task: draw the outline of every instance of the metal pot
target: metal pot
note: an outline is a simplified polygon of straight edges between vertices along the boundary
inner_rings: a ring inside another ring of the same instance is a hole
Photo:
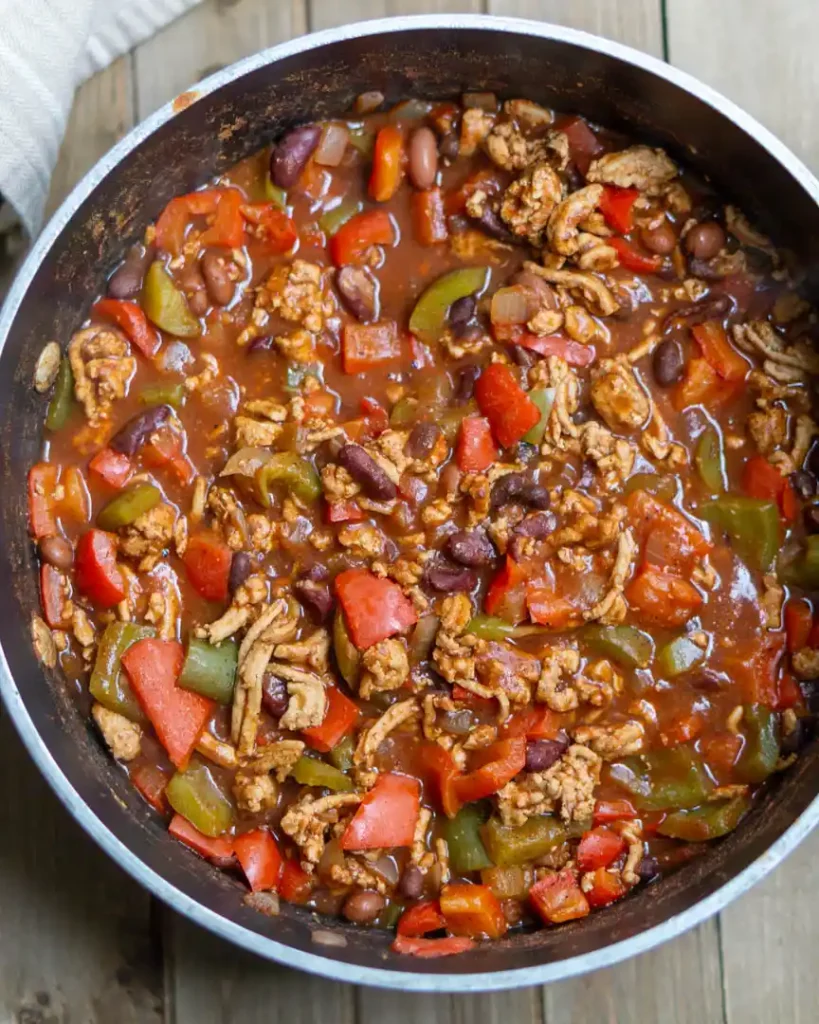
[[[0,518],[0,576],[8,582],[0,596],[0,692],[27,748],[60,799],[86,831],[141,884],[178,911],[230,941],[277,961],[340,980],[412,990],[450,992],[508,988],[552,981],[609,965],[671,939],[719,910],[767,873],[807,834],[819,817],[817,749],[809,748],[790,771],[777,778],[738,831],[672,876],[581,922],[506,939],[447,960],[418,960],[391,955],[385,934],[317,920],[299,908],[283,905],[280,917],[270,919],[243,906],[241,885],[179,846],[106,755],[58,674],[41,670],[30,642],[30,615],[38,606],[36,562],[27,531],[25,472],[41,451],[44,402],[30,387],[36,358],[48,338],[66,342],[123,252],[173,195],[190,190],[273,139],[290,123],[340,114],[359,92],[377,87],[392,101],[409,96],[451,97],[468,88],[528,97],[655,142],[708,175],[808,267],[816,266],[819,243],[819,184],[790,152],[750,117],[710,89],[654,58],[583,33],[540,23],[478,16],[428,16],[370,22],[300,38],[224,69],[149,118],[116,146],[75,188],[36,243],[9,294],[0,319],[0,371],[3,503]],[[345,938],[346,945],[318,945],[310,938],[318,926]]]

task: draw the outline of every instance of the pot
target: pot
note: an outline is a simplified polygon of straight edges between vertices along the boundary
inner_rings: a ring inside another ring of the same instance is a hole
[[[509,938],[445,960],[419,960],[391,954],[387,935],[342,923],[319,923],[305,910],[283,904],[280,916],[270,919],[244,906],[239,882],[194,857],[176,841],[103,751],[60,676],[39,666],[30,641],[30,616],[38,606],[36,559],[27,532],[26,472],[41,450],[45,401],[30,387],[36,358],[47,339],[68,340],[123,253],[175,194],[187,192],[275,138],[290,123],[339,115],[359,92],[380,88],[391,102],[409,96],[445,98],[473,88],[533,99],[662,145],[711,179],[808,267],[819,266],[819,184],[792,154],[755,121],[715,92],[656,59],[585,33],[534,22],[478,16],[424,16],[371,22],[295,39],[220,71],[153,115],[128,135],[80,182],[39,237],[8,295],[0,320],[0,372],[3,500],[0,516],[0,575],[8,582],[0,595],[0,693],[27,748],[57,795],[83,828],[136,880],[179,912],[236,944],[281,963],[340,980],[409,990],[447,992],[499,989],[549,982],[612,964],[672,938],[724,907],[779,863],[818,821],[819,751],[810,747],[791,770],[778,777],[736,832],[673,875],[580,922]],[[344,945],[316,944],[315,929],[331,930]]]

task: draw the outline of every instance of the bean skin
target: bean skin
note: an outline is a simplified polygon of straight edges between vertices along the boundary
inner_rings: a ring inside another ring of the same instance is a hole
[[[677,238],[671,225],[666,218],[656,227],[644,229],[640,233],[640,237],[643,244],[649,251],[658,255],[668,255],[675,249]]]
[[[655,857],[647,856],[642,858],[637,869],[637,873],[641,881],[645,883],[650,882],[659,875],[659,865]]]
[[[351,893],[346,899],[342,908],[342,914],[348,920],[357,924],[371,924],[376,920],[386,904],[385,897],[377,892],[370,890],[364,890]]]
[[[276,186],[286,189],[295,184],[313,152],[317,147],[322,131],[320,126],[312,124],[297,127],[286,133],[272,151],[270,162],[270,176]]]
[[[405,898],[414,900],[418,899],[423,895],[424,887],[424,874],[416,865],[408,865],[402,873],[399,885],[399,889],[401,893]]]
[[[491,507],[495,509],[509,503],[521,495],[526,484],[525,477],[520,473],[508,473],[498,479],[493,486],[491,494]]]
[[[236,590],[245,582],[250,575],[253,569],[253,560],[250,554],[244,551],[236,551],[232,557],[228,583],[228,588],[231,595],[235,594]]]
[[[461,531],[450,536],[447,541],[447,552],[452,559],[462,565],[472,568],[476,568],[488,565],[497,554],[493,544],[482,530]]]
[[[270,335],[263,335],[254,339],[248,347],[248,354],[256,354],[266,352],[270,352],[275,350],[275,343],[274,336]]]
[[[428,190],[435,184],[438,168],[438,152],[436,136],[430,128],[425,126],[419,128],[412,134],[409,145],[408,162],[408,171],[411,182],[418,189],[422,191]]]
[[[655,351],[652,358],[652,367],[654,378],[660,386],[665,388],[670,387],[681,379],[685,366],[685,358],[681,345],[675,339],[667,339],[662,341]]]
[[[139,244],[131,247],[122,263],[112,275],[107,284],[107,294],[112,298],[120,300],[137,298],[141,290],[145,273],[148,267],[153,261],[156,251],[154,245],[144,246]]]
[[[364,489],[368,496],[375,500],[382,501],[388,501],[397,497],[397,490],[396,486],[383,470],[359,444],[346,444],[341,449],[338,455],[339,462]]]
[[[816,479],[809,473],[801,470],[793,473],[790,478],[796,492],[802,500],[808,500],[816,495]]]
[[[360,322],[367,323],[378,318],[378,283],[366,267],[344,266],[336,273],[336,285],[344,305]]]
[[[70,569],[73,562],[73,548],[69,541],[60,536],[50,535],[41,538],[38,545],[40,557],[45,562],[62,571]]]
[[[514,535],[522,537],[529,537],[537,539],[543,539],[549,536],[553,532],[556,527],[556,522],[553,515],[542,512],[538,512],[524,518],[514,529]]]
[[[333,608],[334,602],[328,583],[305,579],[293,583],[293,591],[299,601],[311,611],[320,622],[326,620]]]
[[[264,677],[262,692],[262,703],[264,708],[272,717],[279,718],[284,714],[289,704],[289,697],[286,683],[276,676],[269,674]]]
[[[670,329],[684,323],[691,325],[701,323],[707,320],[721,318],[732,310],[733,304],[731,297],[725,294],[709,296],[694,303],[678,308],[667,315],[663,323],[663,332],[667,333]]]
[[[716,256],[724,246],[726,242],[726,234],[721,225],[715,221],[705,221],[693,226],[686,235],[684,241],[684,246],[687,252],[694,258],[700,260],[709,260]]]
[[[427,422],[421,422],[414,426],[407,441],[405,448],[406,454],[415,459],[424,459],[432,452],[441,433],[440,428],[435,424]]]
[[[541,772],[545,771],[558,761],[568,747],[568,741],[562,740],[536,740],[527,742],[526,749],[526,757],[525,770],[532,772]]]
[[[207,292],[211,300],[215,305],[226,306],[232,301],[235,290],[235,282],[229,277],[227,260],[224,255],[215,249],[207,249],[201,259],[200,264]]]
[[[460,369],[457,375],[452,399],[455,404],[464,404],[472,399],[474,392],[475,385],[481,374],[480,367],[473,365],[468,365]]]
[[[478,576],[472,569],[456,566],[440,558],[434,561],[427,569],[425,575],[426,582],[432,589],[444,593],[467,592],[473,590],[478,582]]]
[[[520,493],[520,500],[523,504],[540,511],[544,511],[548,509],[550,505],[550,497],[548,489],[540,485],[532,483],[526,483]]]
[[[475,312],[477,303],[474,296],[468,295],[455,300],[450,307],[448,315],[448,321],[451,328],[456,329],[464,327],[472,318]]]
[[[170,418],[173,410],[167,405],[161,405],[150,409],[128,421],[110,440],[109,445],[114,450],[127,455],[134,455],[145,442],[149,439],[150,435]]]

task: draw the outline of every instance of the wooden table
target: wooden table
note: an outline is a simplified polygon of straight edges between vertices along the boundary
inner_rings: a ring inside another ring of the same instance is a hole
[[[495,1024],[596,1024],[600,1021],[675,1024],[802,1024],[819,1021],[819,992],[813,964],[819,929],[812,903],[819,880],[819,834],[808,840],[774,875],[715,919],[652,953],[578,980],[505,994],[446,997],[385,993],[328,982],[257,960],[205,934],[151,900],[83,835],[42,782],[6,719],[0,716],[0,771],[5,793],[0,818],[0,1024],[260,1024],[266,1022],[333,1024]],[[369,17],[435,11],[478,11],[538,18],[598,32],[667,59],[714,85],[758,116],[815,169],[819,169],[819,117],[815,100],[815,42],[819,35],[819,4],[811,0],[248,0],[205,0],[204,4],[87,83],[78,94],[54,183],[54,204],[127,129],[204,74],[264,47],[312,30]]]

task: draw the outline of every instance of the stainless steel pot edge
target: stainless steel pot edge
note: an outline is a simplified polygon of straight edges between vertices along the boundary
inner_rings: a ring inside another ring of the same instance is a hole
[[[64,806],[81,826],[134,879],[181,914],[223,938],[274,961],[340,981],[420,992],[467,992],[500,990],[569,978],[612,965],[650,949],[703,922],[754,885],[785,858],[819,822],[819,795],[767,851],[724,886],[686,911],[642,933],[590,954],[530,967],[488,974],[422,974],[347,964],[293,948],[250,932],[195,902],[148,867],[114,836],[78,795],[42,741],[24,705],[4,654],[0,649],[0,694],[29,753]],[[657,59],[617,43],[576,30],[528,20],[477,15],[424,15],[374,20],[319,32],[267,49],[197,83],[193,91],[198,98],[263,65],[331,43],[378,33],[433,29],[481,29],[524,34],[571,43],[641,67],[698,97],[756,139],[801,185],[819,205],[819,183],[800,160],[756,120],[713,89]],[[14,282],[0,314],[0,351],[22,300],[43,257],[88,195],[140,142],[177,113],[170,102],[133,129],[78,183],[37,239]]]

